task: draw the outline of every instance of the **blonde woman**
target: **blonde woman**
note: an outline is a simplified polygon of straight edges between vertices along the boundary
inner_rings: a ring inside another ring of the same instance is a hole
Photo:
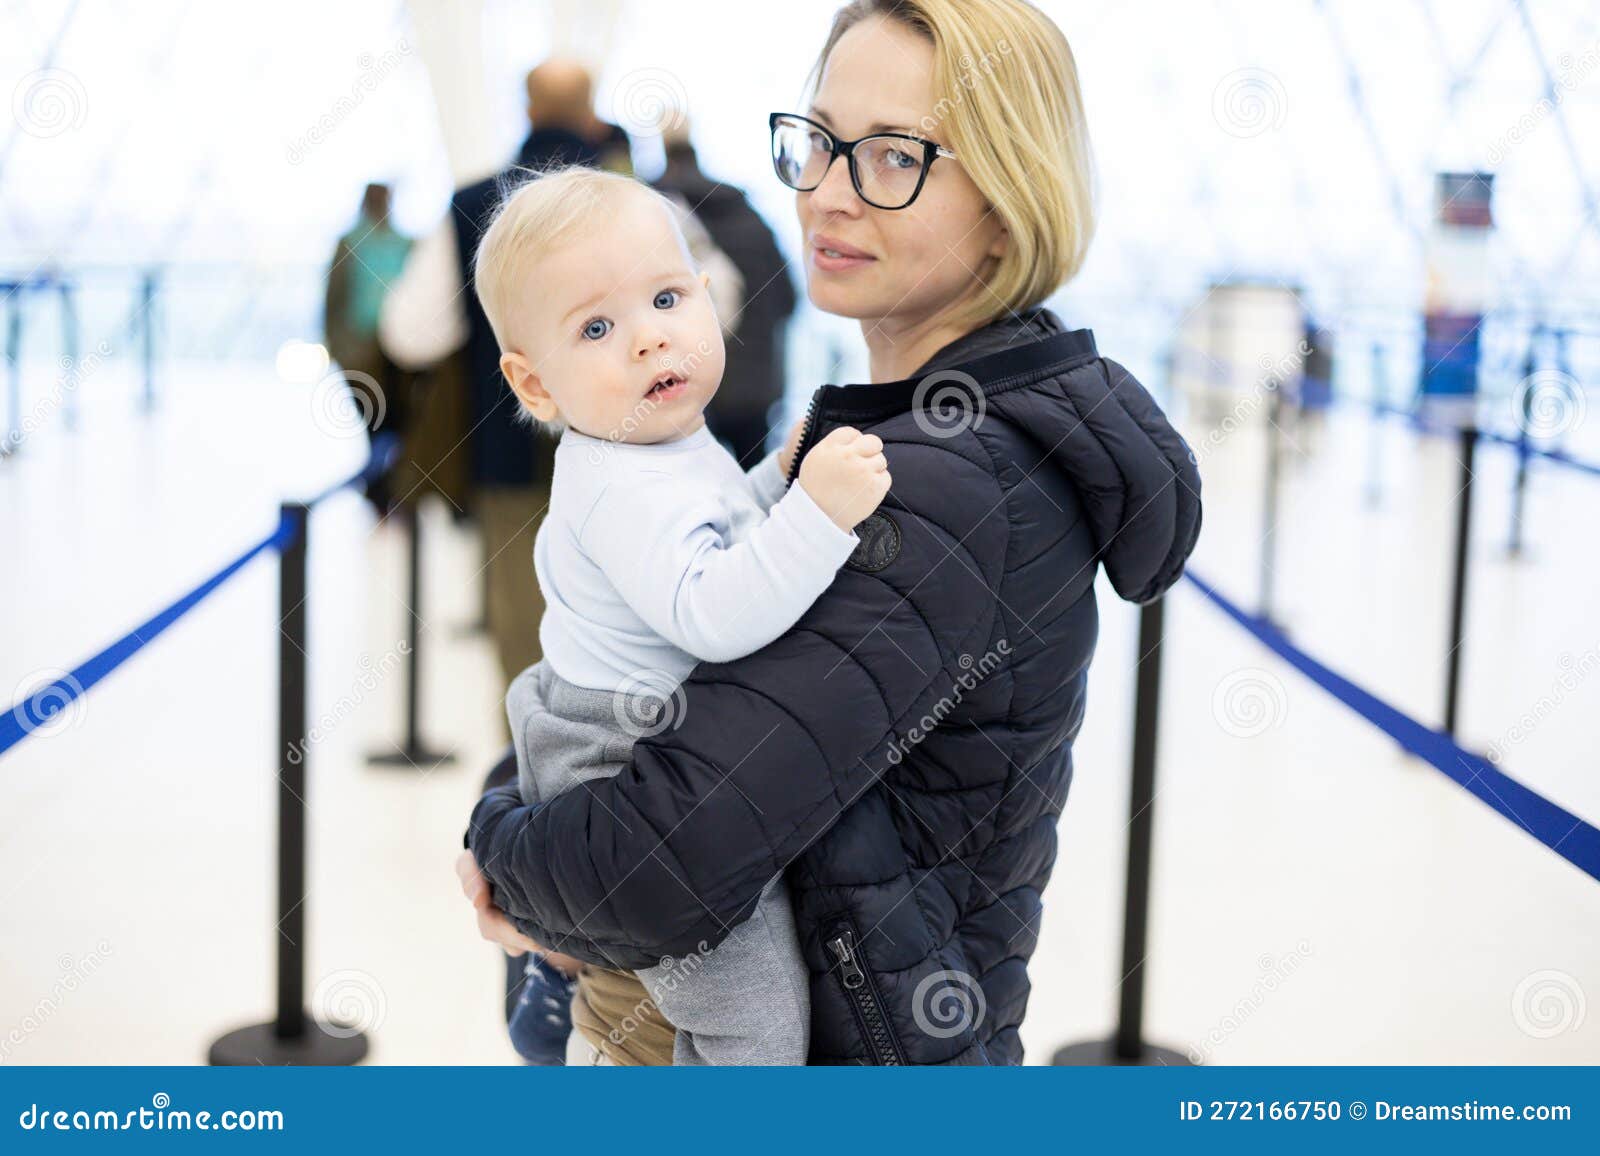
[[[881,507],[855,528],[861,544],[826,592],[787,635],[738,662],[698,666],[621,775],[530,809],[511,791],[490,791],[475,810],[460,870],[484,935],[517,952],[540,943],[587,961],[569,1063],[653,1063],[670,1054],[671,1031],[627,972],[672,961],[689,968],[743,920],[775,873],[788,878],[811,988],[810,1063],[1017,1064],[1044,888],[1051,874],[1097,631],[1096,568],[1131,602],[1158,598],[1178,577],[1200,530],[1199,479],[1189,450],[1144,389],[1082,330],[1070,330],[1040,304],[1077,272],[1094,230],[1089,140],[1072,54],[1058,27],[1023,0],[860,0],[840,10],[818,60],[810,102],[770,117],[776,177],[795,190],[809,297],[819,309],[860,320],[872,381],[820,387],[787,452],[791,473],[828,431],[848,424],[881,437],[894,483]]]

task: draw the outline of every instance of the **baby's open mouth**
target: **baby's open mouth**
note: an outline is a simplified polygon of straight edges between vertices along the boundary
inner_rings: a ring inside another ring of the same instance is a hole
[[[657,397],[674,391],[684,383],[684,379],[677,375],[669,372],[658,378],[652,385],[646,396]]]

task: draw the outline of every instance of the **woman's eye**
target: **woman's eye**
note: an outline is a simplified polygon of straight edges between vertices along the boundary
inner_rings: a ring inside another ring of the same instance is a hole
[[[676,305],[683,295],[676,289],[664,290],[657,294],[654,300],[655,307],[662,310],[669,309]]]
[[[884,156],[891,167],[900,168],[912,167],[920,162],[905,151],[895,148],[890,148]]]
[[[612,322],[604,318],[595,318],[586,323],[582,330],[582,336],[586,339],[592,341],[598,341],[608,334],[612,327]]]
[[[823,134],[816,132],[812,132],[808,138],[809,147],[819,152],[827,152],[831,150],[831,142],[829,138]]]

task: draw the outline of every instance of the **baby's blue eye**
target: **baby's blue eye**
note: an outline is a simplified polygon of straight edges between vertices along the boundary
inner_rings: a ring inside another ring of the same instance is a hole
[[[657,309],[671,309],[681,298],[681,293],[676,289],[664,290],[657,294],[654,300],[654,304]]]
[[[582,331],[583,337],[588,340],[597,341],[605,337],[612,327],[612,322],[604,318],[594,318],[585,325]]]

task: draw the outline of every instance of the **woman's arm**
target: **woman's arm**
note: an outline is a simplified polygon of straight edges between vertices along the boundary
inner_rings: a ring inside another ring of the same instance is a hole
[[[490,792],[475,809],[467,841],[500,906],[519,929],[544,945],[598,963],[634,969],[715,945],[752,911],[764,885],[833,824],[906,750],[914,730],[992,641],[1008,528],[999,487],[976,445],[899,443],[886,448],[895,488],[866,533],[884,536],[874,557],[889,563],[873,572],[847,566],[796,627],[763,650],[730,664],[702,664],[683,685],[673,728],[635,744],[633,765],[614,778],[587,782],[538,808],[524,807],[513,792]]]

